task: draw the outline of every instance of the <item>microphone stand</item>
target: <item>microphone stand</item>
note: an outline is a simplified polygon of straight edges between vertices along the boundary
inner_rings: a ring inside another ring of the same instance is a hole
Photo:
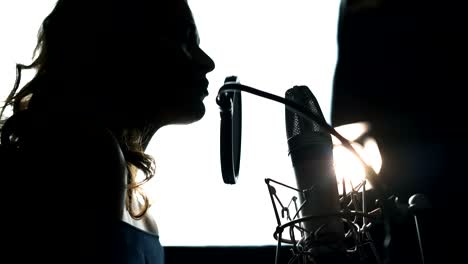
[[[316,263],[314,253],[306,245],[306,230],[302,226],[303,222],[319,217],[339,216],[347,227],[346,238],[350,244],[346,251],[349,257],[349,263],[368,263],[368,258],[363,249],[368,246],[377,264],[390,262],[388,250],[391,238],[390,221],[398,215],[405,215],[409,214],[413,215],[418,240],[421,263],[425,261],[419,223],[417,213],[430,207],[428,202],[422,194],[416,194],[411,197],[408,205],[402,205],[394,195],[388,195],[389,191],[386,185],[378,179],[377,174],[362,158],[352,146],[350,142],[314,113],[295,102],[233,81],[225,83],[219,90],[216,100],[220,107],[226,107],[222,105],[231,93],[246,92],[274,101],[284,104],[289,110],[295,112],[305,118],[314,121],[335,137],[357,157],[366,170],[366,178],[372,185],[377,196],[376,202],[377,208],[369,212],[366,203],[366,191],[365,180],[358,186],[347,193],[343,181],[343,193],[340,198],[341,210],[332,215],[317,215],[298,217],[303,205],[297,206],[297,196],[293,196],[286,207],[277,196],[277,191],[273,184],[295,191],[301,196],[312,190],[301,190],[267,178],[266,182],[275,214],[277,226],[273,236],[278,241],[276,250],[275,263],[278,264],[281,243],[292,244],[293,258],[287,263]],[[369,231],[375,221],[383,221],[385,231],[384,246],[384,262],[380,258]],[[283,232],[289,228],[289,239],[284,237]],[[290,208],[294,204],[294,215]],[[301,239],[296,239],[296,234],[300,235]],[[233,80],[238,80],[234,77],[227,77]],[[288,221],[283,223],[282,219]],[[360,205],[357,200],[361,200]]]

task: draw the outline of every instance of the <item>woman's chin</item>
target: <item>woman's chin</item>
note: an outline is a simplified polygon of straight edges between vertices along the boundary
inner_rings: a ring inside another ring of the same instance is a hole
[[[173,119],[171,123],[178,124],[190,124],[198,121],[204,117],[206,109],[204,105],[201,101],[199,104],[193,105],[189,108],[180,109],[183,111],[177,111],[179,112],[178,116],[174,117],[174,121]]]
[[[189,118],[187,118],[187,123],[191,123],[196,122],[200,120],[204,117],[206,109],[203,103],[201,103],[198,109],[197,109],[189,114]]]

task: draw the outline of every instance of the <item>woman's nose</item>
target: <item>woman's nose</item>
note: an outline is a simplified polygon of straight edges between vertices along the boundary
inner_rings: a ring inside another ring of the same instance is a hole
[[[207,73],[213,71],[215,68],[215,64],[211,57],[200,48],[199,47],[198,61],[201,67],[205,73]]]

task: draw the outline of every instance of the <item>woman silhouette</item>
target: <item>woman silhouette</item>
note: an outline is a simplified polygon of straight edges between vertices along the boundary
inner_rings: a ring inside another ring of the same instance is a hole
[[[8,245],[4,251],[15,258],[13,262],[82,263],[163,263],[163,251],[158,239],[158,232],[154,221],[146,212],[150,203],[139,187],[154,175],[154,160],[143,152],[156,131],[165,125],[191,123],[203,117],[205,109],[202,100],[208,95],[206,74],[214,69],[214,62],[200,49],[197,31],[189,6],[185,0],[137,0],[133,1],[113,0],[59,0],[51,13],[43,21],[36,50],[37,55],[32,65],[17,65],[17,81],[2,110],[9,106],[13,106],[13,114],[1,123],[0,170],[4,186],[2,196],[8,216],[2,238]],[[38,69],[35,77],[22,88],[18,89],[22,69]],[[139,170],[145,175],[144,181],[137,181],[136,175]]]

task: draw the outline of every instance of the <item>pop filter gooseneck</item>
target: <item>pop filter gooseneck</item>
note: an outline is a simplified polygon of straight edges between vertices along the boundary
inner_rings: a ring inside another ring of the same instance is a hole
[[[240,161],[241,147],[242,116],[241,93],[240,91],[226,91],[222,92],[220,91],[216,99],[216,103],[219,105],[221,118],[220,131],[220,147],[221,169],[224,183],[229,184],[235,184],[238,178]],[[237,84],[239,83],[236,76],[230,76],[225,79],[224,84]]]

